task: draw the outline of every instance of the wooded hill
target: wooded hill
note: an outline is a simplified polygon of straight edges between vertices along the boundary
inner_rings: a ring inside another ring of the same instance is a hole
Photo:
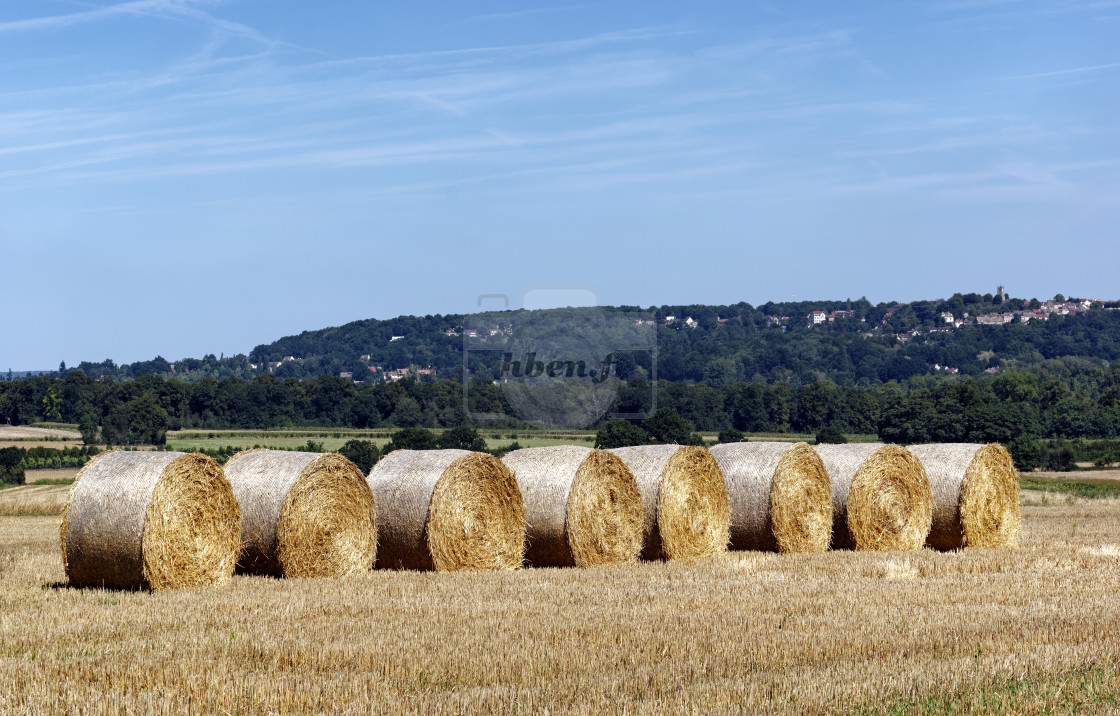
[[[624,322],[637,315],[655,321],[658,379],[723,387],[739,382],[804,385],[826,378],[842,386],[871,386],[926,375],[978,375],[990,369],[1025,370],[1051,359],[1077,358],[1102,366],[1120,356],[1120,312],[1097,305],[1076,315],[1049,314],[1048,320],[1013,321],[1002,325],[976,325],[974,317],[1035,306],[1040,302],[959,293],[947,300],[872,305],[867,300],[719,306],[608,307],[603,309],[559,309],[545,313],[562,322],[566,311],[574,323],[596,310]],[[77,366],[88,376],[122,379],[153,375],[193,382],[205,378],[272,376],[305,379],[349,373],[354,380],[370,383],[384,380],[388,372],[411,368],[419,380],[463,379],[464,332],[471,326],[489,327],[510,333],[531,317],[528,311],[508,311],[499,313],[371,319],[294,335],[255,348],[247,355],[180,360],[173,364],[162,358],[118,366],[110,360]],[[499,376],[501,352],[489,351],[470,356],[470,380],[490,380]],[[650,377],[653,368],[648,353],[623,351],[619,378]],[[960,318],[970,315],[963,325],[946,324],[944,313]],[[813,310],[834,318],[812,326]]]

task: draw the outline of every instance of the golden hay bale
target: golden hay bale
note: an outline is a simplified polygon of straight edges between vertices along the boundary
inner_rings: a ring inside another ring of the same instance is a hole
[[[863,550],[902,550],[921,549],[929,533],[932,519],[932,496],[928,477],[922,465],[910,451],[900,445],[856,444],[821,445],[815,447],[828,472],[832,489],[834,523],[832,547],[845,547]]]
[[[926,544],[936,549],[949,550],[964,547],[1018,547],[1020,534],[1020,516],[1017,472],[1010,454],[999,444],[932,444],[912,446],[908,449],[921,461],[929,476],[933,498],[933,524]]]
[[[204,455],[175,452],[136,452],[112,451],[97,456],[81,470],[70,493],[60,528],[64,566],[69,580],[74,586],[144,587],[153,589],[213,587],[228,582],[234,570],[240,545],[240,509],[220,465]]]
[[[718,465],[710,453],[703,447],[671,445],[644,445],[609,450],[622,459],[637,481],[643,503],[643,516],[646,536],[642,556],[646,559],[689,559],[711,556],[726,551],[729,538],[730,511],[726,486]]]
[[[434,569],[438,571],[515,569],[521,566],[524,555],[526,527],[523,500],[514,477],[500,460],[487,454],[462,450],[441,450],[421,451],[397,450],[382,458],[367,477],[378,507],[380,541],[376,566],[403,569]]]
[[[642,498],[634,477],[620,458],[606,451],[579,446],[552,446],[516,450],[506,455],[502,461],[515,475],[523,497],[527,527],[527,561],[536,566],[574,566],[587,567],[607,564],[636,562],[642,549],[644,528],[642,510]]]
[[[718,444],[710,449],[722,471],[727,487],[731,515],[730,526],[730,549],[790,552],[821,552],[829,549],[833,523],[831,490],[827,470],[817,453],[807,443],[755,442]]]
[[[373,495],[362,471],[342,455],[272,450],[253,450],[237,454],[226,463],[225,471],[241,509],[242,550],[237,567],[241,572],[291,577],[333,577],[362,573],[373,566],[376,550],[377,530]]]

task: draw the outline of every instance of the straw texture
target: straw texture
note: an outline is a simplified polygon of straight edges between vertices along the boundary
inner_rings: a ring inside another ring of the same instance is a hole
[[[957,444],[918,445],[910,447],[911,452],[920,460],[929,475],[934,505],[932,529],[926,543],[935,549],[948,550],[970,547],[1018,547],[1020,537],[1020,516],[1017,473],[1010,454],[1001,445]]]
[[[59,530],[64,566],[71,585],[161,589],[214,587],[226,583],[232,575],[240,545],[240,510],[220,465],[204,455],[173,452],[150,452],[112,451],[97,456],[81,470],[71,491]]]
[[[642,555],[644,559],[691,559],[710,556],[726,551],[729,537],[730,511],[726,486],[717,462],[707,450],[701,447],[672,445],[650,445],[618,448],[609,451],[620,457],[633,474],[642,496],[645,539]]]
[[[833,547],[867,550],[908,550],[921,548],[929,533],[932,520],[932,498],[928,476],[918,459],[908,450],[899,445],[861,444],[820,445],[815,447],[828,472],[832,488],[834,524],[833,529]]]
[[[334,577],[361,573],[373,567],[376,549],[376,519],[373,496],[364,475],[354,464],[341,455],[271,450],[253,450],[237,454],[226,463],[225,471],[241,509],[242,550],[237,567],[241,572],[291,577]]]
[[[790,552],[822,552],[829,548],[833,524],[831,487],[825,466],[814,450],[806,443],[756,442],[721,443],[711,448],[726,482],[730,507],[730,549]]]
[[[377,503],[379,522],[379,545],[376,566],[380,568],[415,569],[444,571],[467,570],[498,570],[519,568],[523,562],[526,527],[523,500],[514,477],[501,461],[487,454],[457,450],[411,451],[398,449],[381,459],[367,478]]]
[[[502,461],[515,475],[524,500],[527,531],[526,561],[535,566],[573,566],[588,567],[608,564],[636,562],[642,549],[643,531],[642,499],[634,478],[621,459],[606,451],[579,446],[551,446],[518,450],[507,454]]]

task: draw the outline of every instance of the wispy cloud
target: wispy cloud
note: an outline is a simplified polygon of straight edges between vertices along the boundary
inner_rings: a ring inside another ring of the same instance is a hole
[[[66,14],[12,21],[0,22],[0,33],[20,32],[66,28],[85,23],[94,22],[121,15],[141,15],[168,10],[174,3],[170,0],[137,0],[95,9]]]
[[[262,177],[287,177],[296,185],[312,174],[375,195],[426,192],[459,186],[481,187],[547,181],[555,188],[704,184],[707,178],[752,176],[739,189],[758,192],[803,181],[817,192],[890,193],[963,182],[1026,181],[1028,166],[1009,162],[977,169],[967,153],[990,147],[1025,149],[1053,135],[1053,130],[990,111],[973,111],[963,99],[956,115],[947,116],[917,89],[894,89],[864,47],[867,30],[847,25],[812,32],[770,29],[715,43],[702,32],[673,25],[642,26],[531,43],[462,47],[325,60],[288,49],[249,26],[216,17],[211,7],[185,0],[146,0],[66,15],[0,25],[7,32],[52,28],[138,14],[193,24],[202,30],[192,52],[146,68],[87,75],[86,83],[22,89],[0,95],[4,105],[20,108],[0,116],[0,187],[150,182],[254,173]],[[1112,64],[1027,75],[1040,76],[1111,69]],[[1005,3],[957,3],[979,9]],[[940,165],[937,171],[920,171],[926,162]]]
[[[1120,68],[1120,62],[1109,63],[1063,69],[1019,75],[1015,75],[1001,78],[1011,80],[1043,78],[1050,77],[1101,71]]]

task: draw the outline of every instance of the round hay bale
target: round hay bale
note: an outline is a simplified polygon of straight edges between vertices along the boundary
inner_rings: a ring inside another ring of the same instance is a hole
[[[730,549],[790,552],[821,552],[829,549],[833,523],[833,506],[828,474],[821,459],[807,443],[753,442],[716,444],[710,451],[720,467],[726,482],[730,507]]]
[[[332,577],[359,574],[371,568],[375,558],[377,534],[374,498],[364,475],[353,463],[341,455],[273,450],[253,450],[237,454],[226,463],[225,471],[241,509],[242,548],[238,564],[239,572],[290,577]]]
[[[500,460],[488,454],[449,449],[424,451],[397,450],[382,458],[369,475],[368,480],[378,506],[380,543],[375,567],[384,568],[415,569],[444,571],[517,569],[523,564],[526,527],[523,499],[514,476]]]
[[[820,445],[815,448],[828,472],[832,489],[834,523],[832,547],[865,550],[914,550],[923,546],[930,530],[932,518],[932,496],[928,477],[922,465],[910,451],[900,445],[856,444]]]
[[[234,570],[240,545],[240,509],[219,463],[203,455],[177,452],[151,452],[111,451],[97,456],[79,472],[61,521],[60,534],[64,567],[71,585],[161,589],[214,587],[228,582]]]
[[[934,444],[910,446],[910,450],[921,462],[929,476],[933,499],[933,521],[927,544],[935,549],[950,550],[965,547],[1018,547],[1020,535],[1019,477],[1010,454],[1000,444]]]
[[[527,524],[526,560],[534,566],[572,566],[589,567],[607,564],[636,562],[642,549],[644,530],[641,495],[634,477],[621,459],[607,451],[578,446],[552,446],[516,450],[506,455],[502,461],[513,472],[522,493]]]
[[[642,496],[645,539],[642,555],[644,559],[691,559],[716,555],[726,551],[729,538],[730,511],[726,486],[718,465],[708,450],[701,447],[672,445],[648,445],[617,448],[609,451],[620,457],[633,474]]]

